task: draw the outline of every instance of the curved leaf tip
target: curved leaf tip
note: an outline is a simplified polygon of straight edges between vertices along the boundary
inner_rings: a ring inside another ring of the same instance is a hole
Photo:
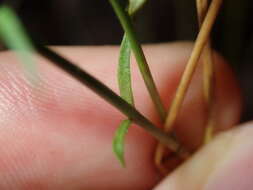
[[[113,140],[113,150],[117,157],[123,167],[125,167],[124,150],[124,144],[125,136],[131,124],[131,121],[129,120],[123,120],[120,125],[116,131],[116,133]]]

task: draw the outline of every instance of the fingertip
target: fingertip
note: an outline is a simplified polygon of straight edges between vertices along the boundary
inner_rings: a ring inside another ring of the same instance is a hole
[[[252,139],[253,132],[252,123],[248,123],[239,127],[226,132],[224,132],[217,136],[211,143],[204,147],[190,158],[188,161],[183,164],[175,171],[170,175],[159,185],[154,190],[162,190],[170,188],[172,190],[179,190],[183,189],[194,190],[198,189],[209,190],[238,190],[236,189],[251,190],[253,187],[253,183],[252,178],[253,174],[252,165],[253,154],[252,147],[253,144]]]

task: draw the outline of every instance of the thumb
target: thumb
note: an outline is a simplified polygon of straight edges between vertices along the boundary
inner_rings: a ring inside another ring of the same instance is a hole
[[[240,127],[218,135],[211,143],[198,152],[189,160],[168,177],[159,185],[154,190],[163,190],[167,189],[176,190],[181,190],[183,189],[192,190],[252,190],[253,188],[253,149],[252,150],[253,143],[252,139],[253,133],[252,123],[248,123]]]

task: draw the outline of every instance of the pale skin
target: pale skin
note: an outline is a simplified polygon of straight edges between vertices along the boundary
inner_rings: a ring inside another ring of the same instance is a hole
[[[239,119],[241,110],[241,98],[238,85],[231,70],[220,56],[216,56],[217,91],[217,125],[221,130],[228,129],[227,132],[221,134],[208,145],[204,147],[185,163],[169,175],[162,181],[153,163],[155,140],[139,127],[133,125],[128,133],[126,141],[126,159],[127,167],[123,169],[112,152],[111,142],[116,128],[124,116],[85,87],[42,58],[37,58],[40,82],[32,88],[24,77],[22,70],[13,52],[2,52],[0,56],[0,148],[0,190],[48,190],[97,189],[146,190],[150,189],[161,190],[165,189],[176,190],[204,190],[235,189],[248,190],[253,189],[252,177],[253,173],[251,161],[253,159],[252,142],[253,129],[249,127],[242,127],[234,129],[229,128],[236,125]],[[155,80],[164,102],[168,106],[173,96],[181,74],[189,56],[192,46],[188,43],[176,43],[172,44],[149,45],[145,47],[145,53]],[[118,90],[116,76],[118,52],[118,47],[104,46],[102,47],[59,47],[55,49],[94,75],[116,91]],[[201,68],[199,68],[184,104],[183,109],[179,116],[175,127],[180,138],[188,148],[195,149],[201,142],[201,136],[204,131],[201,127],[205,120],[205,114],[200,80],[202,79]],[[136,107],[154,122],[161,126],[135,63],[133,63],[133,83]]]

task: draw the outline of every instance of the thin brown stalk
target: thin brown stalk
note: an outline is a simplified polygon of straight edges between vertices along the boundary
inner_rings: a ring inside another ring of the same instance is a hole
[[[204,98],[206,103],[208,116],[205,131],[204,138],[204,142],[205,144],[209,142],[213,137],[213,134],[215,125],[214,110],[213,108],[215,84],[214,65],[212,54],[213,53],[211,48],[210,41],[210,39],[203,50],[203,69],[204,67],[203,74],[203,86]],[[198,15],[199,26],[201,26],[206,15],[208,8],[208,0],[196,0],[197,9]]]
[[[176,119],[179,112],[185,96],[191,80],[202,52],[205,46],[208,41],[211,30],[217,16],[220,7],[222,3],[222,0],[213,0],[210,5],[209,9],[201,27],[198,35],[191,55],[189,60],[187,64],[181,80],[178,87],[170,108],[166,119],[165,124],[164,130],[167,132],[171,132]],[[161,169],[161,161],[163,157],[164,151],[165,149],[163,145],[159,144],[156,151],[155,161],[159,169],[160,167]]]

